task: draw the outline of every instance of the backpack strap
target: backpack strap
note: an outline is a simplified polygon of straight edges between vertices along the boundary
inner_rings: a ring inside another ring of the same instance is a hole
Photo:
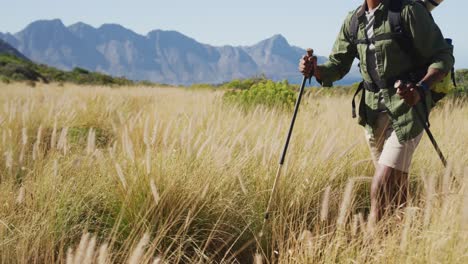
[[[401,14],[403,7],[403,0],[391,0],[390,3],[388,14],[388,18],[391,29],[392,32],[397,33],[403,33],[403,30],[401,18]]]
[[[403,51],[411,55],[413,48],[411,38],[409,33],[405,31],[405,28],[403,27],[403,23],[401,14],[404,7],[404,0],[391,0],[388,13],[388,19],[390,26],[392,32],[390,38],[395,39],[400,46]],[[419,2],[418,0],[414,2]]]
[[[429,3],[435,7],[439,6],[439,3],[435,2],[437,1],[431,0],[427,0]]]
[[[405,0],[392,0],[389,7],[388,14],[388,19],[391,29],[391,33],[387,33],[378,35],[370,39],[366,38],[362,39],[358,39],[359,22],[358,19],[358,11],[363,7],[359,7],[353,14],[350,21],[349,30],[349,35],[350,41],[353,45],[364,44],[368,45],[373,44],[378,41],[387,40],[393,39],[397,41],[403,50],[408,53],[411,53],[412,47],[410,36],[404,29],[402,20],[401,13],[403,9]],[[416,2],[422,3],[420,0],[412,0]]]
[[[359,22],[358,19],[358,11],[363,7],[358,7],[360,8],[356,9],[351,18],[349,28],[349,40],[353,45],[357,45],[359,40],[358,39]]]

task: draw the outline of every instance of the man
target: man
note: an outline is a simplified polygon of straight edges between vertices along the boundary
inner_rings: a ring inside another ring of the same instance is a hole
[[[365,127],[366,136],[376,168],[371,188],[371,209],[369,219],[370,226],[374,225],[383,215],[389,207],[399,208],[405,206],[408,189],[408,172],[413,154],[423,134],[423,124],[417,120],[416,110],[427,114],[433,105],[430,89],[449,73],[454,64],[453,47],[445,41],[443,35],[424,5],[415,1],[403,0],[366,0],[362,6],[348,15],[339,33],[328,62],[319,66],[315,57],[304,56],[299,62],[299,70],[307,77],[313,74],[319,83],[329,87],[333,82],[342,78],[348,73],[355,57],[360,60],[360,69],[363,79],[363,93],[359,109],[359,123]],[[390,24],[390,10],[395,14],[395,6],[400,7],[397,14],[401,17],[401,30],[407,38],[403,39],[402,34],[396,37],[395,31]]]

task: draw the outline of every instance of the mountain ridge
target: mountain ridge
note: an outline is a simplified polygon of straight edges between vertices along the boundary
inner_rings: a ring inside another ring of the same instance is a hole
[[[24,60],[29,61],[29,59],[20,52],[5,41],[1,39],[0,40],[0,55],[3,54],[12,55]]]
[[[299,81],[297,66],[298,59],[305,53],[304,49],[291,45],[283,35],[277,34],[250,46],[235,46],[229,45],[217,46],[201,43],[194,39],[177,31],[155,29],[144,35],[139,34],[119,24],[104,24],[97,28],[82,22],[78,22],[66,27],[60,19],[52,20],[40,20],[32,22],[21,31],[14,34],[0,33],[0,38],[18,50],[31,60],[66,70],[78,67],[93,71],[97,71],[116,76],[122,76],[134,80],[148,80],[154,82],[178,85],[187,85],[195,83],[222,83],[233,79],[246,78],[263,74],[274,80],[281,80],[286,79],[293,83]],[[341,83],[350,83],[356,81],[354,72]],[[319,57],[319,62],[325,61],[326,57]]]

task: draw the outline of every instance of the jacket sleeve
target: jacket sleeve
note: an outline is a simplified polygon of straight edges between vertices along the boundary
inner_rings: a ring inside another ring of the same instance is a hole
[[[429,64],[429,68],[438,69],[448,73],[451,70],[454,64],[455,60],[453,56],[453,46],[447,43],[443,36],[441,31],[430,14],[423,5],[416,3],[409,5],[402,11],[402,17],[406,22],[404,25],[406,31],[411,35],[414,48],[418,55],[422,57],[427,64]]]
[[[332,52],[327,62],[321,65],[317,65],[321,74],[321,80],[317,80],[324,86],[328,87],[333,85],[333,82],[342,79],[350,70],[353,62],[357,54],[356,46],[351,43],[349,39],[349,26],[352,14],[351,12],[345,20],[338,35],[333,47]]]

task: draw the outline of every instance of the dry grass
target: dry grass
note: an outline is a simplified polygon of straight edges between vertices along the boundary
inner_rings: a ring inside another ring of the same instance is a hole
[[[369,204],[369,178],[373,170],[361,128],[351,119],[349,96],[330,97],[319,95],[306,97],[302,106],[266,234],[261,241],[256,240],[263,219],[263,215],[291,113],[259,108],[249,112],[222,105],[220,92],[173,89],[38,86],[34,89],[16,84],[0,86],[0,263],[250,263],[254,262],[309,263],[468,263],[468,153],[468,107],[460,102],[446,102],[431,115],[433,131],[450,160],[451,168],[445,172],[426,137],[415,155],[411,178],[411,205],[403,214],[403,219],[390,215],[373,230],[365,228]],[[257,245],[261,254],[255,254]]]

